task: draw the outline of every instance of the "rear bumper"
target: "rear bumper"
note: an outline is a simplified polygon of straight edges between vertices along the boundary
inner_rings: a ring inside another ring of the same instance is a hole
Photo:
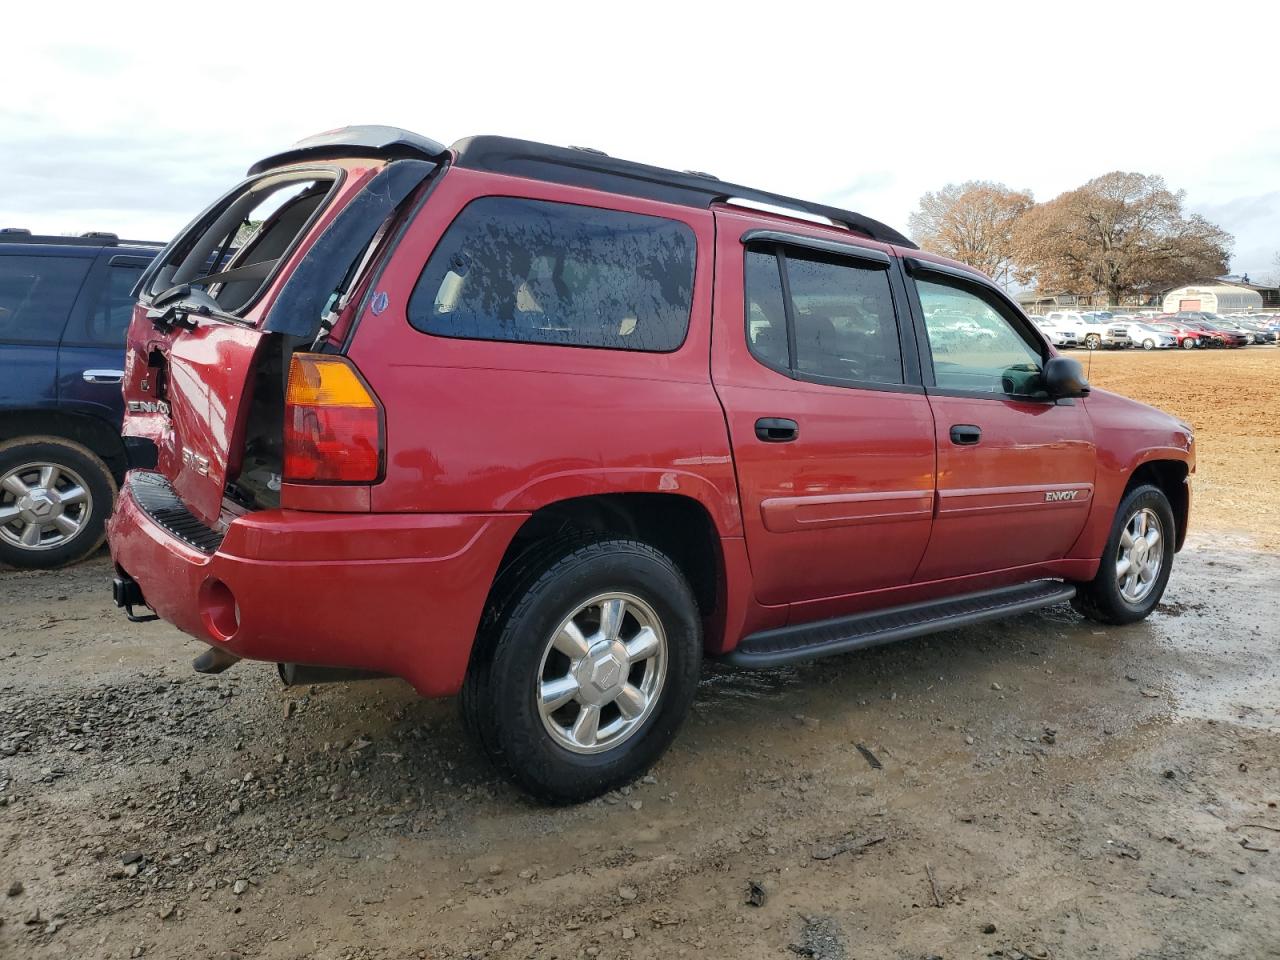
[[[485,600],[504,551],[527,514],[358,514],[268,510],[234,520],[216,550],[207,553],[180,539],[142,510],[127,483],[108,527],[111,552],[117,567],[136,580],[151,609],[184,632],[244,658],[371,670],[403,677],[425,696],[451,696],[460,688]]]

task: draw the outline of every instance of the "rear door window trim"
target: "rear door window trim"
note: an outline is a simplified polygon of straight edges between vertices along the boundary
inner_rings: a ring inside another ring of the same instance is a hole
[[[909,311],[904,309],[904,289],[893,258],[879,250],[774,230],[757,229],[746,232],[741,238],[745,269],[745,258],[752,251],[769,253],[777,260],[786,319],[789,367],[783,367],[764,358],[751,349],[749,319],[744,308],[743,334],[752,360],[795,381],[842,388],[899,393],[923,394],[925,389],[920,377],[919,363],[911,357],[917,349]],[[850,261],[849,266],[859,269],[882,270],[886,272],[896,332],[903,383],[838,378],[797,370],[794,312],[788,272],[785,268],[788,247]]]

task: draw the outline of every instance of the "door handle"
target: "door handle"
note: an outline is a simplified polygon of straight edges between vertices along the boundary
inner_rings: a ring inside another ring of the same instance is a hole
[[[960,445],[976,445],[981,439],[981,430],[979,426],[968,424],[959,424],[951,426],[950,433],[950,438],[953,444]]]
[[[784,418],[759,418],[755,424],[755,432],[758,439],[765,442],[775,443],[795,441],[798,437],[798,425],[795,420]]]
[[[121,383],[124,375],[124,370],[106,369],[91,369],[85,370],[82,374],[82,379],[88,383],[115,384]]]

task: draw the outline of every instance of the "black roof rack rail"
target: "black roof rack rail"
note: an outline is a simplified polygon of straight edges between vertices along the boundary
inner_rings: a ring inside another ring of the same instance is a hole
[[[455,164],[461,167],[597,189],[690,206],[704,207],[716,202],[745,201],[801,211],[812,216],[823,217],[882,242],[916,249],[916,245],[898,231],[876,220],[851,211],[728,183],[698,172],[682,172],[614,158],[593,150],[557,147],[520,139],[483,135],[459,140],[450,149],[456,154]]]
[[[307,161],[356,157],[395,158],[412,158],[439,161],[447,155],[447,148],[442,144],[423,136],[396,127],[381,125],[354,125],[331,130],[300,140],[286,150],[258,161],[249,168],[248,175],[255,175],[276,166]]]
[[[38,235],[25,232],[0,231],[0,242],[23,244],[35,244],[109,247],[124,246],[146,246],[159,248],[165,246],[166,241],[155,241],[124,239],[118,238],[114,234],[100,233],[74,236]]]
[[[374,125],[340,127],[299,141],[286,150],[260,160],[247,170],[251,176],[285,164],[351,157],[412,158],[442,162],[452,151],[456,166],[596,189],[689,206],[705,207],[717,202],[745,201],[803,213],[828,220],[864,234],[877,241],[913,248],[917,246],[896,230],[876,220],[851,211],[725,182],[703,172],[672,170],[611,157],[601,151],[586,147],[559,147],[507,137],[484,135],[461,139],[448,148],[435,141],[397,127]]]

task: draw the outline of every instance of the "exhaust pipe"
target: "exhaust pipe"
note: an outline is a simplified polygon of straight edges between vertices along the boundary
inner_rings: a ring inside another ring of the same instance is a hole
[[[283,685],[288,686],[387,678],[388,674],[378,672],[348,668],[315,666],[295,663],[277,663],[277,670]]]
[[[210,645],[206,651],[193,660],[192,667],[198,674],[219,674],[238,662],[241,658],[220,648]]]

